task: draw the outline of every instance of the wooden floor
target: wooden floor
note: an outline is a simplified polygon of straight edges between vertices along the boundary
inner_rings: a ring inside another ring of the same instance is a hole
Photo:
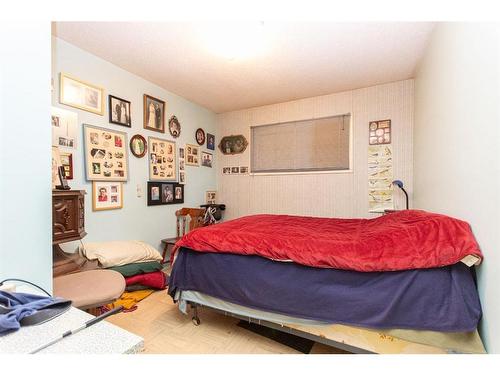
[[[139,303],[137,310],[129,313],[122,313],[109,317],[108,321],[144,338],[144,353],[169,354],[219,354],[274,354],[281,353],[298,354],[299,352],[291,348],[237,326],[238,319],[226,316],[204,308],[199,310],[201,322],[201,326],[195,326],[191,321],[191,317],[181,313],[166,291],[158,291]],[[311,350],[312,354],[337,354],[345,352],[320,344],[315,344]]]

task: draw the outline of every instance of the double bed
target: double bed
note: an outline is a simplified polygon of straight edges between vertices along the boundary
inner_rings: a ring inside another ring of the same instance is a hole
[[[168,292],[186,314],[188,306],[194,307],[194,321],[198,323],[197,306],[204,306],[238,318],[284,331],[356,353],[374,352],[379,353],[417,352],[432,353],[484,353],[484,348],[477,332],[481,311],[473,269],[460,260],[480,262],[482,256],[467,223],[444,216],[417,211],[405,211],[374,219],[326,219],[276,215],[255,215],[192,231],[177,243]]]

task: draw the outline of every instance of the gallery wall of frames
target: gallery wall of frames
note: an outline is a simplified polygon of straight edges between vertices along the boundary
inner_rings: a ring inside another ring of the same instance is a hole
[[[52,170],[53,188],[61,188],[66,183],[72,190],[86,190],[86,240],[117,240],[134,239],[146,241],[160,248],[160,239],[175,235],[175,211],[182,207],[197,207],[206,202],[208,191],[212,202],[216,193],[214,156],[217,137],[215,130],[215,114],[207,109],[171,93],[137,76],[57,38],[53,38],[52,65]]]

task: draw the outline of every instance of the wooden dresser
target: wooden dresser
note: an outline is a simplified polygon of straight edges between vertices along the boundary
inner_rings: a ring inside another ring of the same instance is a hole
[[[53,273],[54,277],[87,269],[93,269],[97,268],[96,262],[89,262],[78,254],[72,254],[66,253],[60,248],[59,244],[67,242],[76,241],[81,239],[86,235],[85,228],[85,209],[84,200],[86,192],[83,190],[53,190],[52,195],[53,236]]]

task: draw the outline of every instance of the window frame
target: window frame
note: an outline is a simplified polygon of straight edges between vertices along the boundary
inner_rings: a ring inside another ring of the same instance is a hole
[[[286,121],[264,124],[250,126],[250,158],[249,175],[252,176],[281,175],[299,175],[322,174],[340,174],[353,173],[354,171],[353,165],[354,151],[354,143],[353,130],[354,116],[352,112],[345,113],[337,114],[327,116],[319,117],[306,118],[298,120]],[[321,120],[341,116],[349,116],[349,142],[348,140],[349,148],[349,167],[346,169],[341,169],[301,171],[288,171],[278,172],[280,171],[254,172],[251,170],[253,163],[253,129],[258,127],[267,126],[288,124],[306,121]]]

